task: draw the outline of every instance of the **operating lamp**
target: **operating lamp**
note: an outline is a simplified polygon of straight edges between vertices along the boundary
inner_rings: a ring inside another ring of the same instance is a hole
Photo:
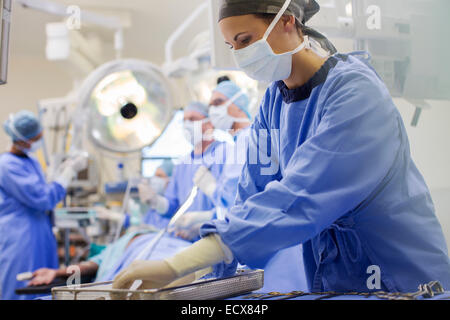
[[[173,103],[171,89],[169,81],[155,65],[145,61],[134,59],[125,59],[112,61],[101,66],[89,75],[82,85],[80,91],[78,108],[74,118],[75,130],[74,145],[83,143],[79,132],[86,130],[89,138],[96,146],[103,150],[120,153],[129,153],[138,152],[143,148],[152,144],[158,139],[170,121],[173,115]]]

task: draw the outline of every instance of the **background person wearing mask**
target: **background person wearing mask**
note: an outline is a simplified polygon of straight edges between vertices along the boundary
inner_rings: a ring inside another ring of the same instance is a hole
[[[43,267],[58,268],[57,245],[56,240],[52,231],[51,217],[47,212],[53,209],[65,197],[66,189],[77,172],[87,168],[87,157],[82,155],[64,162],[57,171],[57,177],[54,182],[48,183],[46,181],[39,162],[30,155],[41,147],[43,134],[41,125],[33,112],[21,111],[11,116],[4,124],[4,130],[11,138],[13,143],[9,152],[0,155],[0,274],[1,298],[6,300],[15,299],[31,299],[36,296],[19,296],[15,294],[15,289],[26,286],[24,282],[17,281],[16,277],[18,273],[30,272]]]
[[[199,168],[194,177],[194,183],[206,194],[211,198],[217,207],[229,209],[234,202],[236,195],[238,180],[245,162],[248,143],[248,136],[251,123],[251,117],[249,111],[249,97],[241,88],[231,81],[221,81],[213,91],[210,101],[209,112],[209,117],[215,128],[228,132],[233,137],[234,143],[226,145],[226,164],[220,178],[216,180],[209,171],[203,166]]]
[[[142,182],[138,185],[139,198],[142,203],[146,204],[150,203],[150,200],[153,196],[153,192],[155,192],[163,197],[172,176],[174,167],[174,162],[168,159],[164,160],[162,165],[156,169],[154,176],[148,182],[147,180]],[[145,216],[143,220],[145,224],[153,226],[160,229],[164,228],[168,224],[168,219],[155,212],[155,209],[150,209]]]
[[[220,81],[217,87],[213,90],[208,110],[209,118],[215,129],[222,130],[229,133],[234,138],[234,143],[223,143],[226,161],[221,175],[218,179],[203,165],[199,167],[194,176],[193,180],[195,185],[212,200],[215,206],[215,212],[207,211],[192,212],[191,214],[180,217],[175,226],[180,229],[189,230],[189,232],[198,234],[201,226],[205,222],[215,217],[223,219],[225,212],[231,206],[235,199],[238,181],[244,163],[247,146],[248,133],[251,122],[251,117],[249,111],[249,97],[241,88],[227,78],[227,80]]]
[[[173,174],[163,196],[159,195],[153,190],[148,190],[141,193],[146,193],[151,196],[145,200],[157,213],[165,218],[165,223],[160,227],[165,227],[171,218],[188,197],[194,185],[193,180],[194,175],[200,166],[208,167],[213,175],[218,178],[221,174],[225,162],[224,155],[221,143],[214,140],[213,133],[214,128],[208,117],[208,109],[206,105],[198,102],[194,102],[187,106],[184,111],[184,121],[185,137],[190,141],[193,146],[193,151],[181,160],[174,168]],[[186,215],[192,212],[203,212],[210,217],[212,217],[214,206],[213,202],[200,190],[195,198]],[[176,235],[188,240],[193,240],[199,236],[198,232],[194,234],[182,228],[177,228],[176,230],[172,230]]]
[[[264,165],[246,163],[239,183],[237,200],[226,221],[216,220],[202,227],[202,239],[172,258],[156,262],[136,262],[115,279],[113,287],[121,289],[137,278],[146,280],[146,287],[158,287],[202,268],[235,259],[252,267],[263,267],[277,251],[302,242],[309,289],[313,291],[364,292],[379,290],[394,292],[415,292],[419,284],[438,280],[446,290],[450,288],[450,262],[442,229],[436,217],[430,193],[422,176],[411,158],[408,139],[402,119],[386,87],[365,59],[355,54],[338,54],[324,37],[303,25],[320,9],[315,0],[293,0],[221,0],[219,25],[226,41],[232,49],[239,66],[253,79],[273,81],[266,93],[252,129],[248,152],[257,152],[260,132],[265,129],[271,144],[271,153],[279,157],[279,170],[263,173]],[[368,284],[370,266],[379,266],[379,283]],[[332,55],[328,57],[311,37],[319,40]]]

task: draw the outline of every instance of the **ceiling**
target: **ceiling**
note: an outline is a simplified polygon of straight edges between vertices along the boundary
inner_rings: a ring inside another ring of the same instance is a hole
[[[123,56],[144,59],[160,64],[164,63],[164,45],[170,35],[198,5],[205,0],[126,0],[50,0],[54,2],[69,5],[76,5],[83,9],[105,14],[112,14],[116,13],[128,15],[131,21],[131,26],[124,31],[125,45]],[[45,46],[46,42],[45,27],[46,23],[63,21],[62,17],[55,16],[50,14],[23,7],[16,2],[13,7],[11,38],[11,55],[30,55],[45,58]],[[175,54],[183,55],[189,43],[197,33],[208,29],[208,17],[206,11],[187,31],[176,45]],[[94,33],[102,39],[104,46],[105,58],[113,58],[114,54],[112,49],[113,35],[111,31],[96,27],[82,26],[81,33]]]

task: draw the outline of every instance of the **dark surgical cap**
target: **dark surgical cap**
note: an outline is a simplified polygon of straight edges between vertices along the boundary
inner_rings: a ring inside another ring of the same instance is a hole
[[[220,6],[219,21],[225,18],[235,16],[251,14],[277,14],[286,1],[284,0],[220,0],[221,4]],[[320,10],[319,4],[314,0],[292,0],[286,12],[289,15],[294,15],[303,25]]]
[[[272,14],[276,15],[284,5],[285,0],[220,0],[220,6],[219,21],[225,18],[235,16],[251,14]],[[285,13],[288,15],[294,15],[296,18],[303,26],[302,30],[304,34],[313,38],[326,50],[331,54],[337,53],[337,51],[333,44],[323,35],[319,32],[305,25],[320,9],[319,4],[314,0],[292,0]]]

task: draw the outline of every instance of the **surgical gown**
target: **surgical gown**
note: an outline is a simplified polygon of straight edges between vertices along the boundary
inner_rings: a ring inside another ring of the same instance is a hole
[[[217,181],[217,187],[213,194],[212,199],[216,207],[216,215],[218,219],[225,219],[225,216],[235,202],[239,180],[244,165],[247,158],[248,143],[250,132],[250,127],[239,131],[234,137],[234,143],[228,143],[225,145],[226,149],[226,161],[221,176]],[[301,254],[302,250],[301,244],[280,251],[264,266],[264,286],[261,291],[268,292],[273,291],[290,292],[295,290],[300,291],[307,291],[307,286],[303,261]],[[216,271],[214,275],[221,276],[220,272]]]
[[[288,89],[283,82],[273,83],[266,92],[259,113],[252,127],[248,158],[241,176],[235,205],[225,221],[215,220],[202,226],[201,234],[218,233],[239,262],[254,267],[264,267],[273,255],[282,249],[302,242],[304,260],[309,290],[314,291],[332,290],[342,292],[384,290],[394,292],[415,292],[419,284],[438,279],[446,289],[450,289],[450,263],[442,229],[435,215],[434,208],[427,185],[411,158],[409,143],[403,122],[386,87],[364,58],[352,54],[346,55],[336,54],[328,59],[316,74],[304,85],[295,89]]]
[[[168,223],[171,217],[175,214],[178,209],[187,199],[190,194],[193,187],[194,187],[193,178],[200,166],[206,166],[217,179],[221,175],[225,162],[225,147],[223,142],[213,142],[202,155],[197,155],[192,152],[188,155],[181,159],[180,163],[175,166],[173,174],[163,196],[169,201],[169,207],[166,213],[161,217],[153,210],[149,211],[144,220],[145,223],[160,228],[164,228]],[[186,212],[201,211],[205,211],[213,209],[214,205],[211,199],[200,190],[199,190],[192,204]]]
[[[0,273],[1,299],[9,300],[16,299],[34,299],[34,295],[19,296],[15,294],[15,289],[27,286],[26,282],[20,282],[15,279],[18,273],[31,272],[41,268],[58,268],[57,243],[52,231],[51,217],[45,212],[52,209],[65,197],[65,189],[57,183],[46,183],[40,164],[33,158],[26,156],[21,157],[10,153],[0,155]]]
[[[220,178],[216,180],[217,185],[212,197],[213,202],[216,207],[228,209],[233,205],[236,197],[238,184],[242,169],[247,157],[245,152],[248,148],[248,142],[250,131],[250,127],[248,127],[239,131],[233,138],[233,143],[224,143],[225,153],[225,163]]]

